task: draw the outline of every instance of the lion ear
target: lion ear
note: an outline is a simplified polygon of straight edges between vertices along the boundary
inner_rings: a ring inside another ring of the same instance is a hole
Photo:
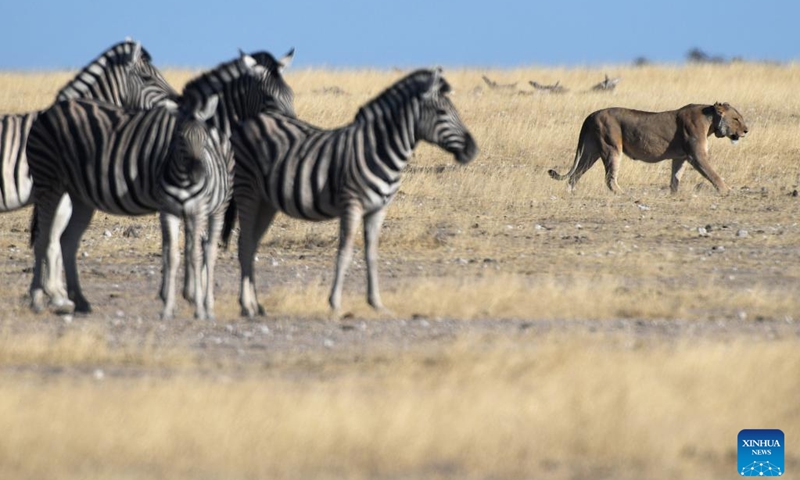
[[[716,102],[714,105],[715,110],[719,113],[722,114],[726,109],[727,104],[723,104],[719,102]]]

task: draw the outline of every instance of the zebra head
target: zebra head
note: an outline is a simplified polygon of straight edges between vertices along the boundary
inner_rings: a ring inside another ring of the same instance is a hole
[[[178,110],[178,122],[172,139],[171,152],[171,160],[181,173],[179,176],[184,187],[201,183],[214,166],[219,164],[227,165],[231,154],[231,150],[226,137],[220,135],[218,130],[205,123],[215,114],[220,98],[216,95],[211,95],[207,100],[192,111]]]
[[[73,80],[63,87],[57,95],[56,101],[75,99],[92,99],[131,109],[146,109],[161,104],[174,105],[178,95],[166,81],[158,69],[152,65],[150,54],[137,42],[127,39],[108,49],[80,71]]]
[[[270,109],[276,109],[283,114],[294,117],[295,113],[293,104],[294,96],[293,91],[283,78],[282,73],[292,62],[294,54],[294,47],[278,61],[267,51],[255,52],[249,55],[240,50],[240,61],[243,67],[248,71],[255,82],[254,87],[250,90],[251,104],[260,106],[258,113]]]
[[[137,109],[146,109],[160,105],[175,106],[179,95],[166,80],[158,68],[153,65],[150,54],[143,48],[139,42],[135,42],[134,48],[127,63],[123,68],[127,69],[127,73],[124,77],[128,83],[128,92],[127,107]]]
[[[468,163],[477,155],[478,151],[477,145],[467,128],[462,122],[456,109],[448,95],[451,89],[450,84],[441,76],[441,68],[430,71],[424,71],[428,74],[423,76],[422,93],[420,97],[420,115],[417,127],[417,137],[434,144],[453,154],[459,163]]]

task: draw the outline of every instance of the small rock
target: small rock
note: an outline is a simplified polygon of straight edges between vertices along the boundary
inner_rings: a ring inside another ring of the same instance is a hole
[[[712,249],[714,251],[719,252],[723,252],[725,251],[725,247],[721,245],[717,246],[713,246]]]
[[[700,236],[708,236],[708,230],[704,227],[699,227],[698,226],[697,231]]]
[[[270,330],[268,326],[266,325],[261,325],[259,328],[260,333],[266,335],[270,333]]]
[[[539,224],[535,224],[534,227],[535,230],[543,230],[544,228],[543,226]]]
[[[89,256],[88,252],[84,251],[83,250],[82,254],[81,254],[83,258],[87,258]]]
[[[746,237],[750,234],[749,233],[747,230],[741,229],[737,231],[736,236],[742,238]]]
[[[116,317],[121,318],[123,318],[125,315],[123,311],[121,310],[117,310],[115,313]]]
[[[736,315],[739,320],[743,321],[747,319],[747,312],[743,310],[739,310]]]
[[[65,315],[63,316],[63,320],[66,324],[70,324],[73,320],[74,319],[73,315]]]
[[[581,229],[583,228],[581,224],[576,224],[575,227],[577,229]]]
[[[133,225],[128,227],[123,231],[123,237],[128,238],[138,238],[140,237],[139,228]]]
[[[112,237],[112,232],[110,230],[106,230],[103,232],[103,236],[107,238],[108,238]]]
[[[642,211],[649,211],[650,209],[650,207],[644,204],[637,204],[637,207]]]
[[[323,340],[323,343],[324,347],[328,348],[332,348],[335,344],[336,343],[332,340],[328,338],[327,338]]]
[[[105,375],[103,370],[101,369],[95,369],[93,373],[93,377],[97,380],[101,380],[103,379]]]

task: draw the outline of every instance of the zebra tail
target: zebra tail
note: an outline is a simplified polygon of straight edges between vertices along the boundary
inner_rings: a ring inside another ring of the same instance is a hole
[[[223,248],[227,250],[229,246],[230,237],[236,220],[237,214],[237,209],[235,199],[232,197],[227,208],[225,214],[222,232],[222,237],[221,237]]]
[[[38,227],[38,205],[34,203],[31,219],[30,226],[30,242],[29,246],[32,248],[35,244]]]

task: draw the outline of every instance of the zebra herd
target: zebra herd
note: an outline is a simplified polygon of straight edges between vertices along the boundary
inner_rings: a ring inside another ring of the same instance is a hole
[[[378,287],[377,258],[378,238],[387,207],[398,191],[402,172],[418,140],[430,142],[453,154],[458,163],[467,163],[477,155],[477,146],[448,96],[450,86],[438,70],[418,70],[397,82],[361,108],[352,124],[326,131],[295,118],[292,92],[281,73],[292,61],[293,50],[279,60],[266,52],[244,53],[189,82],[180,95],[169,86],[139,43],[127,40],[101,54],[60,91],[55,104],[45,111],[4,117],[0,139],[2,158],[2,212],[34,204],[31,234],[35,260],[30,291],[32,308],[38,312],[50,306],[57,312],[89,312],[91,308],[80,287],[76,261],[78,246],[95,210],[122,215],[138,215],[159,212],[162,232],[162,318],[171,318],[175,311],[177,270],[180,257],[177,240],[182,219],[185,227],[185,270],[183,297],[194,302],[195,318],[214,318],[214,268],[219,237],[227,243],[237,216],[240,224],[238,251],[241,273],[240,302],[242,315],[252,316],[265,313],[257,301],[253,268],[256,248],[277,212],[312,221],[340,218],[340,239],[330,303],[334,315],[340,312],[343,280],[351,260],[356,229],[363,218],[369,304],[383,310]]]

